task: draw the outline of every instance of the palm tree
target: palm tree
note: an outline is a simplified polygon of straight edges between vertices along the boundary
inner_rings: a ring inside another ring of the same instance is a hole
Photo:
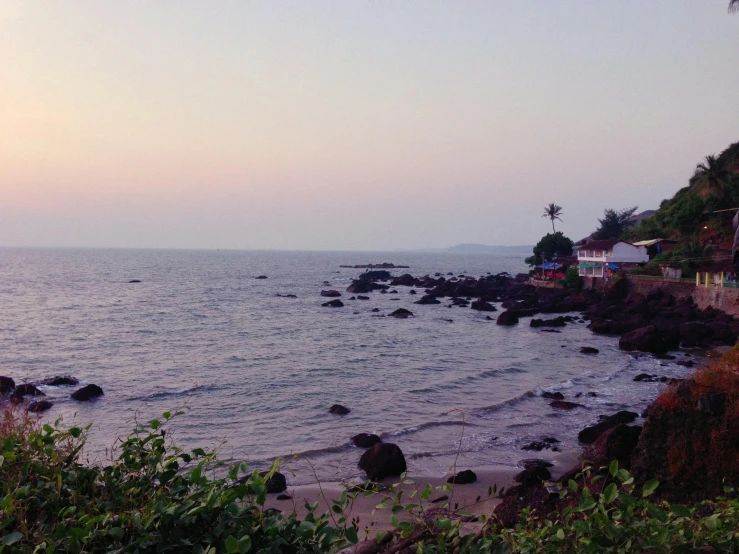
[[[554,221],[556,219],[562,221],[560,217],[559,217],[562,213],[562,207],[553,203],[551,203],[544,208],[544,213],[541,217],[547,217],[551,220],[553,229],[553,233],[555,232]]]
[[[696,188],[696,192],[702,197],[713,195],[723,198],[729,174],[724,165],[720,163],[715,155],[705,156],[705,160],[697,165],[695,171],[692,183]],[[739,0],[737,0],[737,4],[739,7]]]

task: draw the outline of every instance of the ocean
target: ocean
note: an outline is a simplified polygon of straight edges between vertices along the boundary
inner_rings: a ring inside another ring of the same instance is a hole
[[[529,317],[512,327],[500,327],[475,310],[442,305],[416,305],[408,287],[395,287],[397,294],[370,293],[370,300],[351,300],[345,289],[362,270],[343,268],[339,265],[389,262],[411,266],[391,273],[470,275],[525,272],[524,256],[447,253],[135,250],[113,249],[0,249],[0,373],[21,382],[68,374],[103,387],[105,396],[85,404],[69,399],[73,387],[41,387],[55,405],[42,416],[47,422],[61,418],[63,425],[91,425],[85,455],[90,462],[105,463],[117,441],[131,430],[134,419],[144,422],[166,411],[186,407],[186,414],[175,419],[170,437],[180,446],[217,448],[222,458],[262,469],[281,456],[291,485],[362,477],[356,466],[361,451],[350,444],[350,436],[361,432],[376,433],[402,447],[412,475],[444,476],[459,453],[458,468],[515,465],[524,458],[552,456],[549,451],[527,452],[521,446],[544,437],[555,437],[561,450],[577,449],[577,431],[602,415],[624,409],[640,413],[665,385],[632,381],[639,372],[680,377],[690,370],[652,356],[619,351],[616,337],[593,335],[582,321],[568,325],[556,334],[529,327]],[[566,412],[551,408],[541,392],[558,391],[583,406]],[[345,308],[324,308],[321,289],[339,289]],[[328,408],[336,402],[352,409],[346,417],[329,414]],[[413,311],[413,319],[382,317],[401,307]],[[599,355],[580,354],[582,345],[599,348]]]

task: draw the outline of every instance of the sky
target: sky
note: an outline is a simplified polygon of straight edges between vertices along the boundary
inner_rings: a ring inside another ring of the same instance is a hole
[[[191,2],[186,0],[153,2],[0,0],[0,246],[383,250],[451,246],[458,243],[533,244],[552,227],[542,210],[551,201],[564,207],[559,229],[576,241],[593,231],[605,208],[654,209],[688,182],[697,162],[739,140],[739,14],[727,15],[727,0],[627,0],[588,2],[584,0],[393,1],[381,0]]]

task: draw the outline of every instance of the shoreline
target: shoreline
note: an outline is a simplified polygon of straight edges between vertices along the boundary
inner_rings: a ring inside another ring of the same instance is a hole
[[[447,479],[453,472],[441,477],[407,475],[403,481],[400,477],[389,477],[379,481],[381,488],[369,494],[358,492],[350,502],[346,515],[348,522],[356,517],[360,538],[374,538],[375,531],[388,531],[394,528],[390,521],[392,509],[377,509],[378,505],[388,496],[403,492],[401,504],[406,505],[419,503],[423,511],[446,506],[454,511],[464,512],[477,517],[490,515],[495,507],[503,501],[499,496],[502,489],[507,489],[516,484],[513,478],[525,468],[506,466],[488,466],[484,467],[458,467],[457,472],[467,468],[475,472],[477,480],[470,484],[447,485]],[[338,482],[321,482],[312,484],[288,486],[286,492],[267,494],[265,509],[275,509],[284,513],[295,513],[302,518],[307,514],[306,504],[317,504],[316,514],[330,513],[330,517],[337,519],[342,516],[331,513],[332,501],[340,498],[350,484]],[[564,451],[550,454],[546,457],[554,462],[550,469],[553,482],[579,464],[580,452]],[[482,520],[466,521],[462,527],[468,532],[478,531],[483,525]],[[433,491],[429,499],[423,502],[419,501],[421,490],[430,485]],[[277,500],[282,495],[289,495],[290,499]],[[409,497],[413,491],[417,491],[414,498]],[[496,492],[489,496],[491,489]]]

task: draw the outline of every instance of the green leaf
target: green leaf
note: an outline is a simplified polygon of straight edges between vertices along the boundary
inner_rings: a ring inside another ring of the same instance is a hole
[[[606,504],[609,504],[615,500],[618,496],[618,488],[615,483],[611,483],[611,484],[607,486],[603,494],[603,499]]]
[[[157,430],[161,425],[160,421],[155,419],[150,422],[150,426],[153,430]]]
[[[244,535],[238,542],[238,550],[239,554],[244,554],[250,550],[252,545],[252,538],[248,535]]]
[[[670,511],[674,514],[680,517],[691,517],[691,513],[690,509],[685,506],[676,504],[670,506]]]
[[[124,532],[122,528],[118,527],[114,527],[109,530],[109,534],[120,541],[124,537]]]
[[[659,481],[655,479],[651,479],[644,484],[643,489],[642,496],[645,497],[650,496],[659,485]]]
[[[358,541],[358,533],[356,527],[350,527],[346,529],[345,533],[347,538],[351,543],[356,544]]]
[[[23,534],[17,531],[4,536],[0,541],[4,545],[10,545],[14,544],[19,541],[23,538]]]
[[[71,435],[75,438],[79,438],[81,435],[81,429],[77,427],[73,427],[69,429],[70,436]]]
[[[610,463],[609,468],[609,472],[612,477],[615,477],[618,471],[618,460],[614,460]]]
[[[556,533],[556,537],[560,540],[562,540],[565,538],[565,534],[563,530],[563,529],[560,528]]]
[[[230,535],[225,539],[225,545],[226,549],[229,554],[234,554],[238,553],[238,546],[239,548],[238,540],[234,536]]]

